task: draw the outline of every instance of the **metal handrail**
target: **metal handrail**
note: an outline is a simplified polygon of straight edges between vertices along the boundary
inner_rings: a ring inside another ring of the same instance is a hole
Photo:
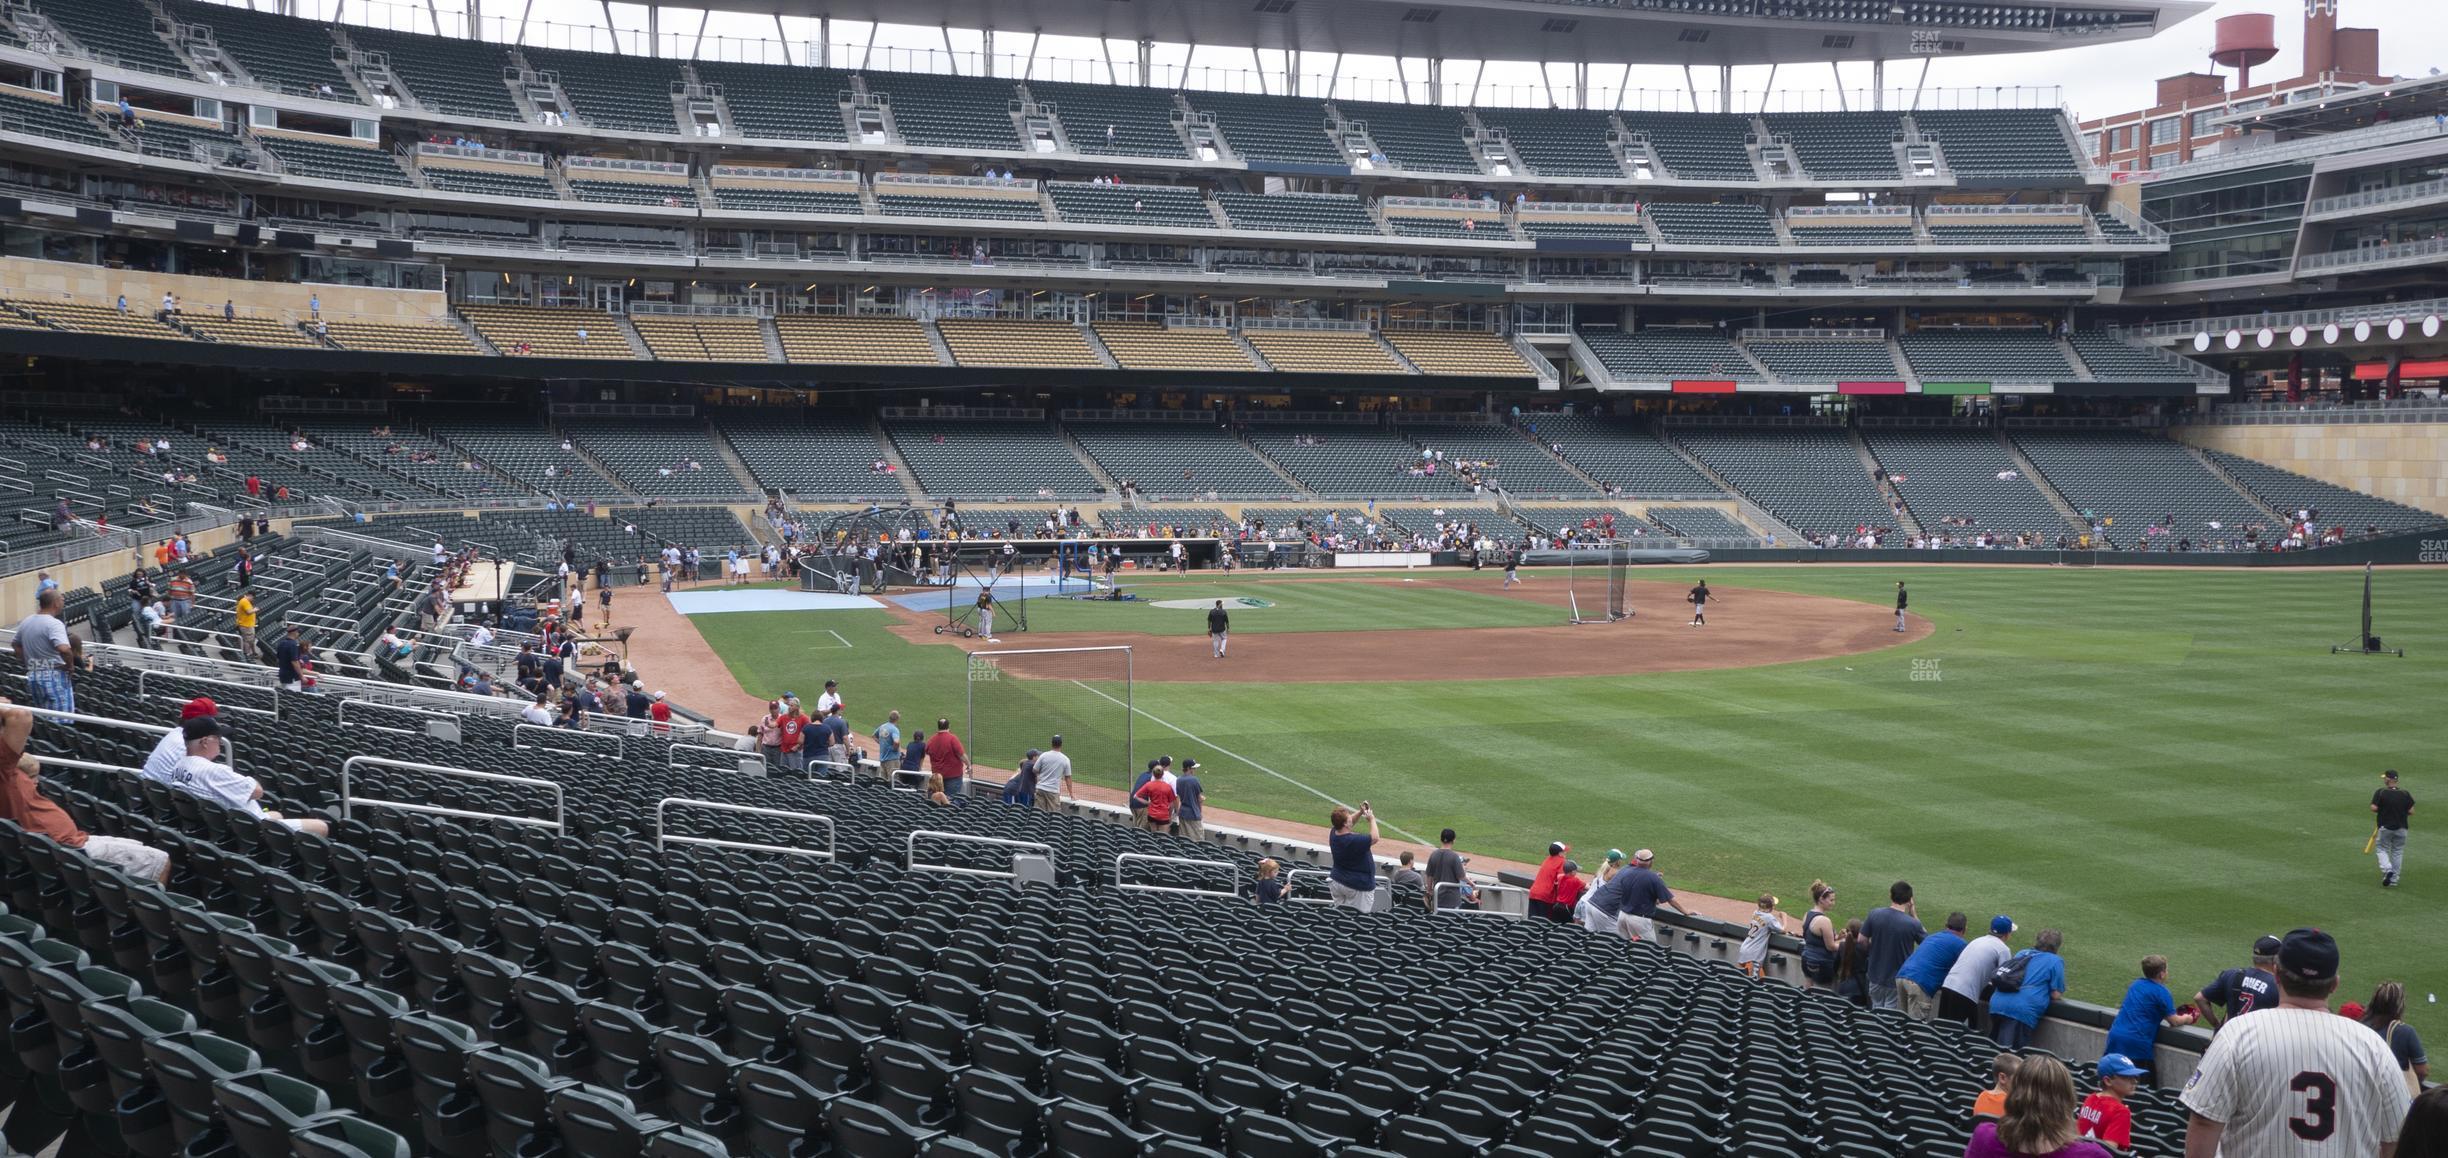
[[[340,777],[340,802],[342,819],[350,819],[352,806],[360,804],[428,814],[492,820],[565,830],[566,809],[564,787],[556,782],[539,779],[368,756],[355,756],[343,761]],[[555,817],[550,820],[377,799],[355,797],[350,790],[354,769],[359,763],[502,783],[513,783],[548,788],[553,794]]]
[[[660,799],[656,807],[656,839],[658,849],[677,843],[815,857],[827,860],[837,860],[836,824],[832,817],[820,814],[676,797]],[[821,850],[800,847],[670,834],[667,825],[667,810],[674,804],[742,814],[823,822],[827,845]]]
[[[976,869],[920,862],[916,859],[916,843],[921,836],[957,842],[1041,851],[1049,864],[1054,861],[1055,849],[1047,843],[978,836],[935,830],[914,830],[908,835],[905,847],[904,869],[911,871],[925,871],[1009,879],[1018,877],[1015,870]]]
[[[1236,898],[1241,895],[1238,890],[1239,867],[1228,861],[1138,853],[1120,853],[1115,858],[1115,887],[1117,891],[1142,891]],[[1163,885],[1126,883],[1123,878],[1123,866],[1132,861],[1220,867],[1237,886],[1233,889],[1215,890]]]
[[[548,725],[540,725],[522,722],[512,727],[512,745],[514,749],[549,751],[583,758],[603,756],[604,752],[599,749],[562,748],[543,743],[530,744],[522,742],[522,736],[528,731],[538,731],[554,736],[582,735],[600,737],[612,742],[611,759],[622,759],[625,752],[625,743],[618,734],[589,732]]]
[[[670,744],[667,759],[667,768],[676,770],[685,767],[701,770],[716,770],[706,765],[700,764],[683,765],[680,761],[680,753],[684,751],[710,753],[721,756],[732,770],[745,771],[746,762],[753,759],[763,770],[763,759],[761,753],[703,745],[675,742]]]
[[[1490,893],[1516,893],[1527,894],[1527,888],[1497,883],[1473,883],[1469,886],[1482,897],[1483,904],[1481,909],[1471,909],[1456,907],[1433,906],[1432,911],[1438,915],[1491,916],[1513,919],[1526,919],[1528,911],[1518,912],[1491,909],[1484,906],[1484,898]],[[1457,882],[1438,882],[1432,891],[1433,896],[1441,898],[1448,889],[1461,890],[1465,885]]]
[[[1287,870],[1284,874],[1285,886],[1285,900],[1292,903],[1329,904],[1337,903],[1331,895],[1323,897],[1302,897],[1293,895],[1293,881],[1305,876],[1314,876],[1331,880],[1331,872],[1323,869],[1313,869],[1295,868]],[[1382,883],[1386,878],[1378,877]]]
[[[137,691],[140,698],[146,698],[152,695],[146,688],[147,677],[158,676],[266,694],[272,698],[273,707],[267,709],[237,704],[220,705],[223,709],[279,718],[278,706],[279,692],[277,685],[253,684],[158,669],[144,669],[137,673]],[[173,695],[158,698],[178,698]]]
[[[385,711],[409,714],[447,723],[455,734],[462,720],[457,714],[429,709],[380,703],[372,700],[346,697],[340,701],[337,711],[337,723],[345,726],[353,724],[348,717],[348,710],[351,705]],[[397,734],[431,736],[432,731],[393,727],[359,721],[353,725],[371,730]]]

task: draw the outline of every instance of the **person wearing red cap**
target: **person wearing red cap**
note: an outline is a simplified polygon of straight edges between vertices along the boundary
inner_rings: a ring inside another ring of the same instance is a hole
[[[178,770],[187,757],[187,742],[180,729],[174,727],[164,734],[144,763],[141,772],[145,778],[175,785],[179,783]],[[182,707],[179,724],[195,719],[217,717],[217,704],[211,698],[198,696]]]

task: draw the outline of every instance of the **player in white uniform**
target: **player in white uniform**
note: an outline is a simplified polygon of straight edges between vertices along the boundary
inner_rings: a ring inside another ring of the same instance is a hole
[[[2339,953],[2334,939],[2317,929],[2297,928],[2284,938],[2279,957],[2280,1004],[2231,1021],[2212,1042],[2180,1097],[2191,1112],[2185,1158],[2390,1158],[2410,1101],[2400,1069],[2385,1041],[2359,1022],[2332,1014],[2326,1002],[2338,985]]]

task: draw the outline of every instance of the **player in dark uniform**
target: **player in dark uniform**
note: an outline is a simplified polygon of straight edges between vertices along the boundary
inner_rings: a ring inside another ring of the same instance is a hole
[[[1229,631],[1229,616],[1224,608],[1223,601],[1218,599],[1207,615],[1207,626],[1211,641],[1211,658],[1221,659],[1226,657]]]
[[[2232,968],[2222,971],[2213,982],[2195,995],[2194,1003],[2205,1018],[2210,1018],[2213,1028],[2247,1012],[2276,1006],[2279,995],[2277,979],[2273,972],[2282,943],[2279,937],[2266,935],[2259,938],[2253,947],[2252,966],[2243,968]]]
[[[2370,810],[2376,815],[2373,842],[2383,875],[2383,887],[2395,887],[2399,882],[2407,834],[2415,800],[2399,783],[2399,774],[2394,768],[2384,771],[2384,786],[2374,793]]]
[[[1503,586],[1508,588],[1521,582],[1518,572],[1521,559],[1521,550],[1517,547],[1506,547],[1504,554],[1504,575]]]
[[[1904,581],[1898,581],[1896,587],[1896,595],[1895,608],[1896,618],[1894,631],[1901,633],[1907,630],[1906,614],[1907,610],[1907,593]]]
[[[1687,626],[1706,626],[1705,609],[1712,594],[1703,578],[1690,592],[1686,599],[1694,606],[1694,614]]]

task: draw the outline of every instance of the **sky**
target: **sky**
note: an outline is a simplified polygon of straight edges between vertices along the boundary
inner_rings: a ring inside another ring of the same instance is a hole
[[[2157,77],[2207,68],[2216,17],[2249,11],[2276,14],[2280,54],[2255,72],[2271,80],[2299,75],[2301,58],[2301,0],[2220,0],[2212,8],[2148,40],[2037,53],[1936,61],[1929,69],[1924,103],[1946,105],[2065,105],[2084,119],[2148,106]],[[2341,0],[2341,24],[2381,29],[2382,70],[2411,78],[2448,66],[2448,52],[2422,17],[2438,18],[2441,0]],[[774,52],[775,26],[771,16],[713,13],[697,38],[695,13],[666,9],[661,22],[667,54],[780,62]],[[525,44],[608,50],[599,0],[531,0]],[[1248,50],[1204,48],[1191,60],[1179,46],[1158,46],[1158,81],[1171,82],[1174,68],[1195,67],[1186,87],[1256,90]],[[882,25],[875,30],[873,68],[944,71],[944,32],[930,27]],[[373,0],[295,0],[297,14],[377,24],[420,32],[432,31],[427,5]],[[1764,106],[1770,110],[1838,108],[1835,75],[1823,64],[1781,68]],[[1047,37],[1039,43],[1033,75],[1043,79],[1104,81],[1103,53],[1095,40]],[[1546,104],[1536,66],[1499,63],[1487,67],[1478,102],[1484,104]],[[1635,68],[1620,105],[1629,108],[1690,108],[1680,69]],[[1370,99],[1404,99],[1392,61],[1346,59],[1338,92]],[[844,21],[833,25],[834,65],[855,64],[868,39],[868,26]],[[1768,69],[1736,69],[1737,108],[1760,108]],[[794,63],[809,63],[807,47],[818,36],[814,20],[785,19]],[[633,46],[646,22],[642,5],[613,3],[609,11]],[[1867,63],[1841,69],[1848,107],[1861,107],[1870,79]],[[964,72],[976,71],[977,33],[954,30],[950,39]],[[1593,69],[1594,104],[1614,103],[1619,67]],[[1909,89],[1920,76],[1919,61],[1900,61],[1887,67],[1887,87]],[[433,0],[448,33],[461,34],[466,0]],[[484,7],[488,26],[513,22],[522,0],[494,0]],[[1425,100],[1422,61],[1406,63],[1409,100]],[[998,37],[998,54],[1025,53],[1029,38],[1007,31]],[[1445,73],[1449,87],[1469,84],[1468,69],[1449,62]],[[1553,90],[1569,103],[1567,69],[1552,69]],[[1115,43],[1116,61],[1129,81],[1131,46]],[[1715,109],[1712,77],[1700,77],[1702,107]],[[274,0],[222,0],[268,8]],[[1322,56],[1312,54],[1303,65],[1321,69]],[[487,38],[506,38],[508,32],[489,26]],[[1018,74],[1016,59],[997,71]],[[1279,70],[1282,62],[1270,53],[1266,66]]]

